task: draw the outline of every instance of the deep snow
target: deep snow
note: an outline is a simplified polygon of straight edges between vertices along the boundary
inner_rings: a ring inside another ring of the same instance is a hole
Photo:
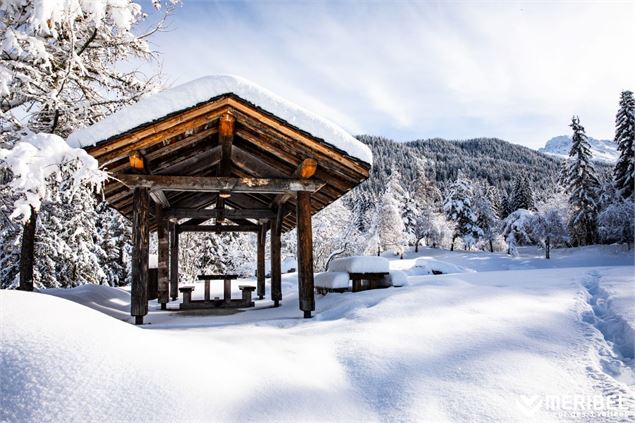
[[[521,250],[521,257],[512,258],[501,254],[451,252],[429,249],[391,261],[391,269],[408,269],[421,256],[462,267],[471,272],[446,275],[409,277],[408,287],[319,296],[314,320],[300,319],[295,274],[284,275],[282,307],[270,308],[271,301],[257,301],[257,309],[229,315],[184,314],[158,311],[155,303],[146,321],[152,323],[139,328],[78,304],[53,296],[13,291],[0,291],[2,399],[0,420],[53,421],[229,420],[444,421],[535,421],[568,420],[561,410],[550,409],[545,399],[620,395],[631,410],[620,409],[620,418],[601,418],[588,414],[574,421],[628,421],[625,415],[633,412],[632,358],[609,334],[625,337],[633,327],[633,255],[616,246],[553,251],[554,260],[543,260],[538,251]],[[90,286],[50,293],[78,301],[96,309],[112,308],[117,318],[128,293],[120,289]]]

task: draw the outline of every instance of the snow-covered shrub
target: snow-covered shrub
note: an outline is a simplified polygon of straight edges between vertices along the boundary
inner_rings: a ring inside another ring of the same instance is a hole
[[[635,204],[629,198],[622,201],[617,201],[611,204],[603,211],[598,215],[599,231],[601,240],[606,243],[621,242],[626,243],[630,249],[633,242],[635,229]]]
[[[533,212],[526,210],[520,209],[511,213],[503,222],[503,226],[502,235],[506,240],[508,247],[508,254],[517,255],[517,246],[530,244],[532,243],[531,232],[531,225],[533,218]]]

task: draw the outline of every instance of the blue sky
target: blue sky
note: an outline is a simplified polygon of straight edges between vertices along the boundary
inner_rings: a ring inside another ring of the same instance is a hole
[[[174,85],[209,74],[230,73],[245,77],[310,110],[327,117],[352,132],[381,135],[401,141],[430,137],[457,138],[492,136],[536,148],[553,136],[569,133],[568,123],[572,114],[579,114],[588,134],[597,138],[612,138],[614,118],[621,89],[635,90],[635,2],[479,2],[295,1],[221,1],[185,0],[170,19],[169,31],[154,37],[155,46],[161,53],[167,85]]]

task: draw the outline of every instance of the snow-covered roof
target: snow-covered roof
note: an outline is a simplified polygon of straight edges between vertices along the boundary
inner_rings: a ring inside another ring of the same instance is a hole
[[[187,109],[225,94],[233,94],[276,116],[294,126],[330,144],[351,156],[372,165],[372,153],[366,145],[356,139],[339,126],[319,116],[283,99],[269,91],[243,78],[230,75],[217,75],[200,78],[146,97],[135,104],[129,106],[105,118],[94,125],[74,131],[68,138],[67,142],[74,147],[89,147],[99,142],[129,131],[144,124],[155,121],[173,113]]]

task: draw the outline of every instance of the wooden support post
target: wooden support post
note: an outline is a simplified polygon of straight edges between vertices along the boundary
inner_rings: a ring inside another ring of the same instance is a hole
[[[315,310],[314,285],[313,262],[312,227],[311,222],[311,202],[310,193],[298,193],[296,209],[297,233],[298,271],[299,295],[299,305],[304,314],[305,318],[311,318],[311,312]]]
[[[178,298],[178,233],[176,230],[175,222],[170,222],[168,228],[169,226],[170,240],[170,295],[173,302]]]
[[[169,245],[168,234],[166,230],[167,222],[164,218],[163,214],[163,210],[161,206],[157,204],[156,209],[155,217],[157,225],[158,253],[158,301],[161,305],[161,310],[166,310],[169,299],[169,271],[168,267],[169,253]]]
[[[257,237],[257,292],[258,298],[262,300],[265,295],[265,257],[266,229],[265,225],[260,225],[260,230]]]
[[[274,302],[274,307],[278,307],[279,303],[282,298],[281,281],[281,237],[282,215],[282,206],[278,210],[278,217],[272,221],[270,239],[271,237],[271,297]]]
[[[132,240],[133,245],[132,258],[132,264],[131,311],[131,315],[135,317],[135,324],[143,324],[143,318],[147,313],[148,309],[147,298],[149,239],[149,198],[148,189],[144,188],[135,188],[133,192],[133,203]]]
[[[224,279],[224,302],[226,303],[230,303],[231,301],[231,280],[229,279]]]

